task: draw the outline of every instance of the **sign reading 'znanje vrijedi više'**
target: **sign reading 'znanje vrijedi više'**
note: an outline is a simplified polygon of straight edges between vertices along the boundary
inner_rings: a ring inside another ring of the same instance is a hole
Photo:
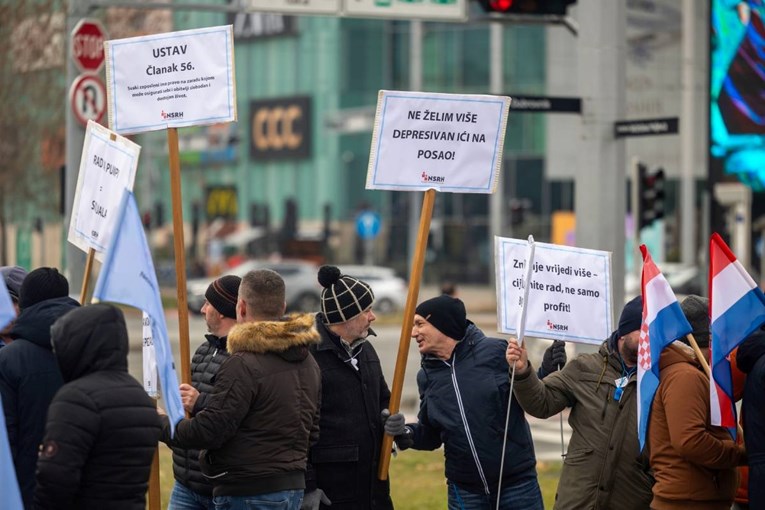
[[[381,90],[379,94],[368,169],[366,188],[411,191],[434,189],[444,192],[489,193],[494,191],[501,167],[504,141],[510,98],[502,96],[445,94]]]
[[[612,327],[612,313],[611,256],[610,252],[544,243],[535,243],[526,309],[525,335],[538,338],[555,339],[592,344],[599,344],[610,335]],[[528,244],[525,240],[495,237],[495,258],[498,312],[498,330],[502,333],[515,335],[521,308],[519,303],[523,294]]]
[[[220,26],[115,40],[105,42],[109,125],[115,131],[121,133],[136,133],[176,127],[235,121],[237,117],[235,88],[233,34],[231,26]]]

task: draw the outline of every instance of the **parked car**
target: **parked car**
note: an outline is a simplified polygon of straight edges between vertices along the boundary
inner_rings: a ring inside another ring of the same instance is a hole
[[[375,295],[375,301],[373,310],[381,314],[389,314],[404,308],[406,300],[408,289],[406,281],[396,275],[395,271],[391,268],[381,266],[361,265],[344,265],[339,267],[342,273],[351,276],[358,278],[368,283],[371,287]]]
[[[691,266],[678,263],[665,262],[658,264],[659,268],[670,286],[679,299],[690,294],[703,295],[706,288],[706,275],[702,272],[698,266]],[[641,292],[639,279],[635,273],[628,273],[625,277],[625,298],[630,299]]]
[[[317,280],[318,266],[310,262],[299,260],[291,260],[276,262],[252,259],[246,261],[224,273],[242,277],[251,270],[270,269],[280,274],[285,281],[287,309],[289,311],[316,312],[320,310],[320,296],[321,288]],[[204,295],[209,285],[215,278],[190,279],[187,283],[188,306],[191,312],[199,313],[205,299]]]

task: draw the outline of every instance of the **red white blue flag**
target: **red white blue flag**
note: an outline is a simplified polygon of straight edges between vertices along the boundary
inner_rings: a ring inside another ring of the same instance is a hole
[[[646,246],[641,244],[640,249],[643,256],[642,282],[643,314],[638,351],[637,387],[638,393],[638,435],[641,452],[645,444],[651,407],[659,382],[659,358],[663,349],[677,339],[689,334],[692,330],[669,284],[653,261]]]
[[[710,385],[711,424],[732,429],[736,428],[736,418],[733,403],[733,392],[731,370],[728,357],[732,350],[765,322],[765,296],[737,259],[728,246],[718,234],[714,232],[710,241],[710,263],[709,284],[711,297],[709,302],[711,323],[711,362],[712,381]]]

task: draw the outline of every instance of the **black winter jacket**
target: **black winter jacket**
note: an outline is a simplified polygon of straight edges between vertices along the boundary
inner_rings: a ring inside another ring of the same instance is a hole
[[[123,314],[118,308],[103,303],[80,308],[57,321],[51,330],[56,355],[65,383],[54,398],[49,409],[43,445],[37,465],[37,486],[34,498],[34,509],[79,510],[100,509],[121,510],[144,510],[151,464],[160,432],[160,425],[154,402],[127,370],[128,338]]]
[[[191,376],[192,386],[200,392],[191,415],[194,416],[205,407],[214,386],[216,375],[221,365],[228,357],[226,349],[226,337],[219,338],[213,335],[206,335],[207,341],[198,347],[191,361]],[[177,481],[194,492],[208,497],[212,497],[212,484],[204,476],[199,465],[199,458],[200,450],[172,447],[173,469],[174,476]]]
[[[506,341],[488,337],[473,324],[469,323],[465,336],[456,346],[450,359],[446,361],[430,356],[424,356],[417,377],[420,399],[420,408],[417,424],[407,424],[413,429],[414,449],[433,450],[444,444],[446,478],[464,490],[478,494],[495,493],[498,486],[501,456],[510,385],[508,366],[505,360]],[[516,484],[536,477],[534,447],[524,412],[513,396],[509,420],[503,477],[503,487]]]
[[[322,378],[322,397],[319,441],[310,450],[306,490],[321,488],[332,502],[331,510],[392,510],[393,506],[389,494],[389,482],[377,480],[377,470],[383,434],[381,411],[389,406],[390,392],[384,379],[379,358],[372,344],[366,341],[353,350],[356,368],[350,362],[351,357],[340,343],[340,338],[332,333],[324,324],[322,314],[316,314],[316,326],[321,336],[321,343],[311,347],[311,351],[321,370]]]
[[[63,383],[51,346],[50,327],[59,318],[80,305],[68,296],[39,302],[21,311],[11,332],[15,340],[0,350],[0,389],[11,451],[25,508],[31,508],[35,482],[35,471],[38,455],[38,449],[43,437],[48,407],[54,395]]]
[[[737,367],[747,374],[742,406],[743,428],[749,468],[749,503],[751,510],[765,508],[765,329],[760,328],[739,346],[736,356]]]
[[[172,442],[169,437],[169,419],[163,416],[163,442],[188,448],[204,448],[199,459],[202,471],[212,482],[214,496],[248,496],[304,488],[308,445],[318,439],[321,374],[319,368],[309,352],[309,346],[320,339],[313,323],[313,315],[291,315],[285,321],[268,321],[239,324],[229,332],[227,344],[230,354],[219,369],[207,406],[193,418],[178,421]]]

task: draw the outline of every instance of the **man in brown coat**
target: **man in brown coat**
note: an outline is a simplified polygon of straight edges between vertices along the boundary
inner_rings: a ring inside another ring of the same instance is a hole
[[[300,508],[305,486],[305,472],[309,445],[318,440],[321,374],[318,366],[309,352],[309,346],[319,341],[312,314],[283,316],[285,308],[285,283],[278,274],[270,270],[249,271],[242,279],[236,305],[237,325],[228,333],[228,348],[230,355],[219,369],[206,407],[190,419],[181,420],[176,426],[174,439],[169,441],[169,422],[163,417],[163,441],[182,447],[202,449],[199,460],[202,473],[213,483],[213,503],[217,507],[233,510],[277,508],[296,510]]]
[[[659,361],[660,381],[652,405],[648,431],[648,447],[650,463],[656,480],[653,490],[652,510],[677,510],[691,508],[695,510],[727,510],[731,508],[737,486],[736,466],[746,464],[746,456],[743,447],[735,443],[727,429],[710,425],[709,380],[692,348],[681,341],[676,341],[663,350]],[[709,333],[709,319],[707,313],[707,299],[691,296],[682,303],[683,310],[694,329],[694,335],[700,345],[708,345]]]

